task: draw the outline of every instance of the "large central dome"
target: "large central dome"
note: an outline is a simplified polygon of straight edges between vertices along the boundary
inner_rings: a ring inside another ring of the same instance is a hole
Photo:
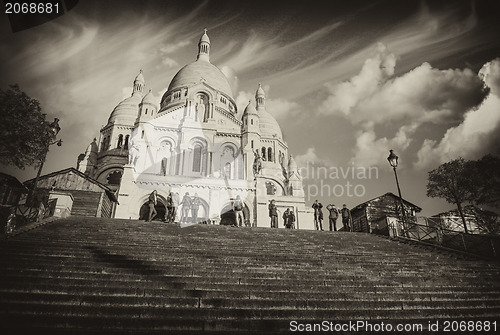
[[[228,80],[221,70],[214,65],[210,63],[210,40],[205,30],[204,34],[201,37],[198,44],[198,53],[196,61],[183,67],[173,78],[164,96],[168,96],[169,93],[181,87],[188,87],[203,82],[210,86],[214,89],[228,96],[232,100],[234,100],[231,86],[229,84]]]
[[[226,77],[219,68],[209,62],[198,59],[198,60],[183,67],[173,78],[168,88],[169,92],[177,88],[185,86],[189,86],[203,81],[210,86],[219,91],[225,94],[233,99],[232,90]]]

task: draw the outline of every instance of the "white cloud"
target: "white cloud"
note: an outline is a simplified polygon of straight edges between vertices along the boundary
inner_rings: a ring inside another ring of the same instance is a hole
[[[475,38],[471,33],[477,25],[477,15],[473,6],[466,18],[458,8],[459,6],[450,4],[445,10],[430,10],[426,7],[425,2],[421,2],[421,8],[419,12],[405,20],[395,23],[385,35],[380,36],[376,39],[397,55],[400,63],[398,71],[406,71],[421,64],[423,59],[429,62],[440,60],[465,52],[474,48],[484,47],[480,38]],[[351,78],[373,53],[373,48],[378,46],[368,41],[358,44],[364,47],[359,48],[356,39],[349,39],[352,43],[339,43],[329,52],[327,57],[316,59],[312,62],[304,62],[298,66],[271,73],[264,79],[274,85],[281,82],[287,82],[287,94],[295,97],[317,91],[323,87],[325,82],[334,82]],[[357,45],[353,49],[353,44]]]
[[[281,120],[292,118],[296,116],[300,113],[300,107],[298,103],[284,99],[280,98],[276,99],[271,99],[268,101],[266,101],[266,110],[272,114],[276,119]]]
[[[489,153],[500,154],[498,143],[500,143],[500,98],[496,89],[492,89],[491,93],[479,108],[471,110],[466,114],[463,122],[457,126],[449,128],[439,141],[426,139],[417,154],[417,161],[415,166],[420,169],[433,168],[445,162],[461,157],[468,159],[477,159]],[[481,70],[487,83],[498,83],[500,74],[496,69],[493,73],[488,71],[498,66],[500,61],[498,59],[485,65]]]
[[[131,96],[133,91],[133,87],[132,86],[128,86],[126,87],[122,87],[122,96],[123,100]]]
[[[480,69],[479,73],[479,77],[484,81],[485,85],[489,87],[494,94],[500,97],[500,58],[497,58],[492,61],[487,63]]]
[[[265,100],[266,107],[266,111],[275,117],[278,121],[287,119],[292,118],[299,115],[300,111],[300,106],[298,103],[281,98],[275,99],[270,99],[266,97],[266,101]],[[240,113],[242,114],[244,110],[250,101],[255,107],[255,93],[251,93],[247,91],[240,91],[237,96],[236,101],[237,106]],[[266,96],[269,94],[270,89],[269,85],[264,85],[263,88],[266,93]]]
[[[418,134],[419,127],[426,123],[432,123],[442,125],[461,122],[467,113],[483,101],[488,92],[480,78],[469,69],[450,69],[442,70],[434,68],[427,62],[400,76],[393,77],[397,57],[391,53],[382,45],[378,44],[375,55],[366,61],[359,73],[348,80],[337,84],[327,84],[329,95],[319,108],[320,113],[347,118],[353,125],[360,126],[361,130],[357,133],[356,142],[353,152],[353,159],[357,164],[370,165],[383,163],[389,149],[401,152],[407,149]],[[426,140],[425,147],[432,146],[436,144]],[[493,80],[492,75],[488,72],[489,79]],[[379,135],[376,130],[384,133]],[[391,129],[397,129],[394,134]],[[421,167],[423,162],[416,165]]]
[[[238,110],[238,114],[242,115],[245,109],[249,102],[251,102],[255,107],[255,99],[254,94],[251,93],[247,91],[240,91],[237,96],[236,99],[236,103]]]
[[[262,35],[258,35],[256,31],[251,30],[246,42],[242,43],[239,52],[231,55],[223,64],[230,67],[239,73],[248,70],[262,66],[264,64],[269,64],[274,61],[281,61],[290,54],[295,53],[299,50],[308,50],[307,45],[313,41],[316,41],[324,37],[341,26],[344,22],[333,22],[296,40],[286,44],[279,44],[280,36],[273,35],[266,37]],[[228,41],[225,48],[222,50],[224,54],[234,49],[235,45],[234,41]]]
[[[377,138],[374,129],[358,131],[356,138],[356,144],[354,148],[354,156],[352,160],[357,166],[363,166],[382,165],[386,163],[386,158],[389,154],[389,150],[392,149],[396,152],[402,152],[408,148],[412,141],[412,137],[416,129],[416,124],[411,124],[406,126],[402,126],[395,135],[394,137],[390,138],[385,137]]]
[[[190,40],[186,39],[175,43],[167,44],[159,49],[161,53],[166,54],[171,54],[184,47],[192,44],[192,42]]]
[[[314,164],[320,163],[321,161],[316,153],[316,152],[315,148],[311,147],[307,149],[306,153],[299,155],[295,156],[295,160],[299,169],[304,168],[305,168]]]
[[[179,67],[179,65],[174,59],[167,57],[163,57],[162,60],[162,64],[163,64],[170,68]]]
[[[327,114],[333,113],[336,114],[342,114],[347,116],[351,115],[357,105],[362,101],[369,98],[378,92],[381,86],[394,72],[396,58],[394,54],[388,52],[385,46],[379,43],[377,46],[375,57],[366,60],[359,74],[346,81],[339,84],[326,84],[331,94],[320,108],[320,112]]]
[[[426,63],[398,77],[392,77],[396,63],[396,56],[388,51],[383,45],[379,44],[377,48],[376,55],[365,62],[359,74],[346,81],[335,85],[327,84],[330,94],[320,107],[320,113],[345,116],[355,124],[367,126],[389,122],[410,120],[421,123],[428,122],[439,123],[460,120],[465,112],[482,101],[487,94],[480,79],[469,69],[455,69],[441,70],[432,68],[430,64]]]

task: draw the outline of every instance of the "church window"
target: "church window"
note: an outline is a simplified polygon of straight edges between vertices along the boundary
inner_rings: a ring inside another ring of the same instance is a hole
[[[167,165],[168,161],[167,158],[163,158],[161,162],[161,175],[166,176],[167,172]]]
[[[148,109],[146,107],[145,114],[146,116],[148,113]]]
[[[255,141],[251,140],[251,147],[253,150],[254,146],[254,142]]]
[[[145,138],[144,137],[144,130],[142,130],[141,135],[141,139]]]
[[[262,147],[262,155],[261,155],[263,160],[265,161],[267,156],[266,155],[266,148],[264,147]]]
[[[231,179],[231,164],[228,162],[227,162],[224,167],[224,174],[227,179]]]
[[[251,125],[253,125],[253,119],[251,119]]]
[[[119,185],[121,181],[122,173],[121,171],[115,171],[111,173],[110,173],[107,178],[108,185]]]
[[[201,162],[202,148],[200,144],[196,144],[193,151],[193,162],[192,171],[195,172],[201,172]]]
[[[272,149],[270,146],[268,149],[268,161],[274,161],[272,153]]]
[[[129,136],[130,135],[126,135],[125,139],[124,148],[124,149],[128,150]]]
[[[117,147],[117,148],[121,148],[123,143],[123,136],[121,133],[118,138]]]

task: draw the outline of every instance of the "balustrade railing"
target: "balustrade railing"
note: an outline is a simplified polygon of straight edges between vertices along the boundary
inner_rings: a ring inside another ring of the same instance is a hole
[[[491,234],[472,234],[459,231],[446,229],[442,227],[441,218],[411,217],[401,218],[387,217],[389,234],[393,238],[407,239],[458,251],[489,258],[492,258],[500,261],[500,236]]]

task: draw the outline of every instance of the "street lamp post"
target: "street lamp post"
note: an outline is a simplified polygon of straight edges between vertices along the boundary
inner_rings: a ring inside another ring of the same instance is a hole
[[[406,224],[406,215],[402,197],[399,183],[396,169],[398,165],[398,156],[394,153],[392,149],[391,148],[390,153],[390,154],[387,158],[387,159],[389,163],[392,167],[394,171],[397,186],[400,203],[401,208],[403,228],[405,229],[406,227],[405,222]]]
[[[38,181],[42,171],[49,149],[51,145],[55,144],[58,146],[62,146],[62,141],[61,139],[57,140],[55,139],[57,135],[61,129],[59,125],[59,120],[60,119],[56,118],[54,120],[49,126],[52,133],[51,139],[49,141],[46,146],[43,158],[41,159],[39,168],[31,190],[30,197],[29,197],[32,204],[32,200],[31,197],[33,196],[37,186]]]

